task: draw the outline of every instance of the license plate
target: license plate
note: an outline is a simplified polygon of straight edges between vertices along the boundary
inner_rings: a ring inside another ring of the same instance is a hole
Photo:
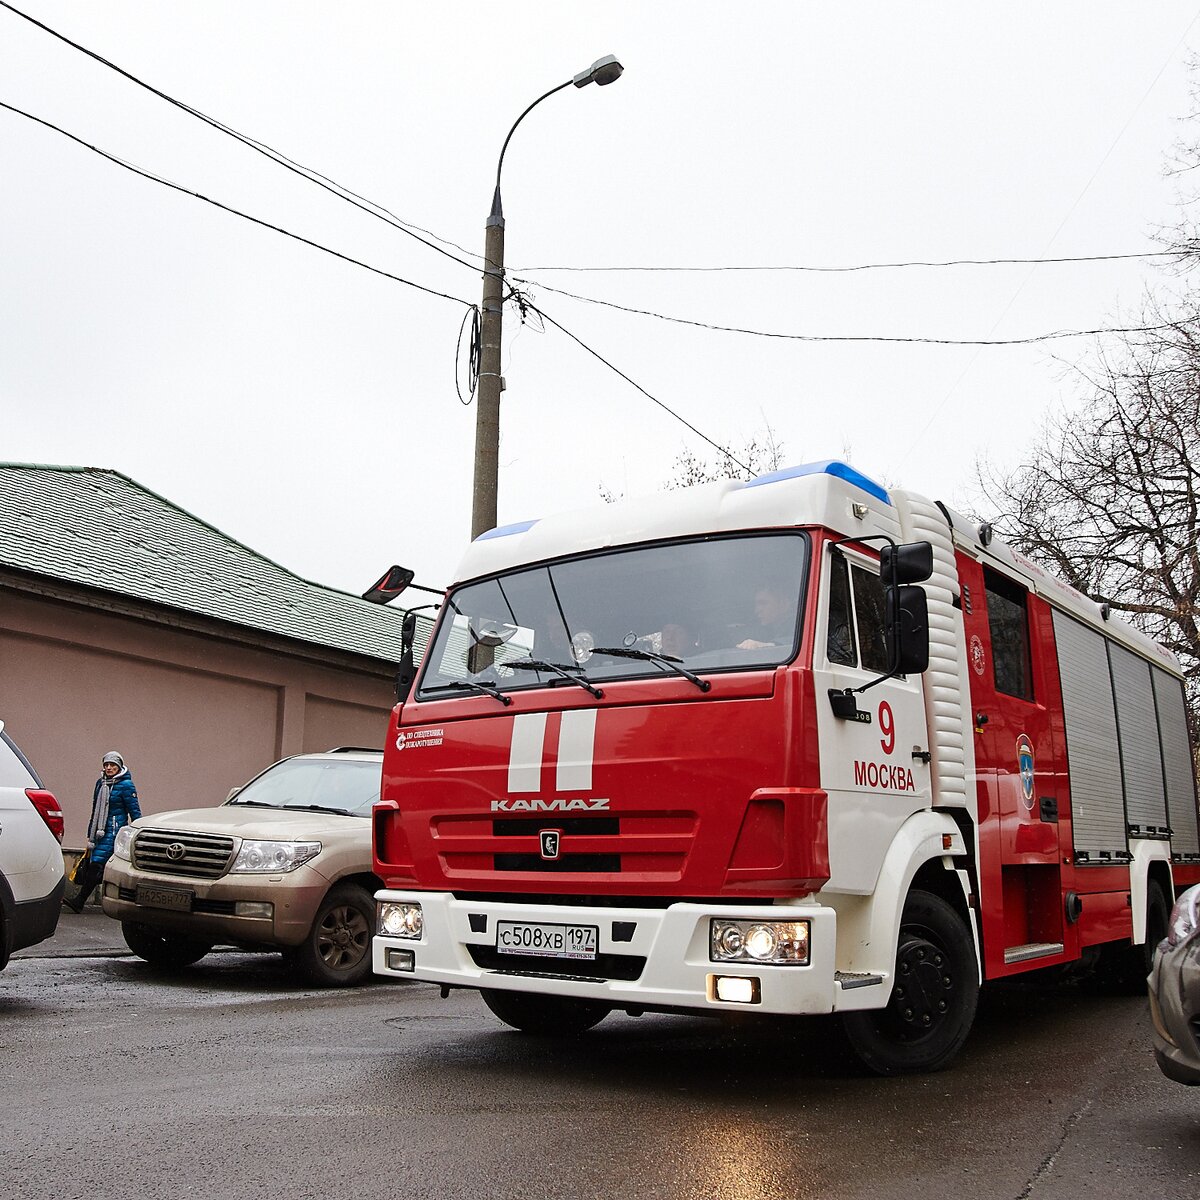
[[[498,922],[496,948],[501,953],[581,960],[595,960],[597,956],[598,938],[598,926],[513,922]]]
[[[136,888],[136,903],[142,906],[191,912],[194,893],[188,890],[147,886],[142,885]]]

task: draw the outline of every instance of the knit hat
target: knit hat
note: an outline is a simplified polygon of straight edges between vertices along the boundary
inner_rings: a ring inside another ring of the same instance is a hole
[[[102,760],[102,765],[113,763],[123,769],[125,765],[123,758],[118,752],[113,751],[105,753]]]

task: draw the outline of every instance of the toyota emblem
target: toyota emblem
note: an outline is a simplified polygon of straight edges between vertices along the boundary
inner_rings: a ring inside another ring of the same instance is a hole
[[[182,843],[174,842],[168,845],[165,852],[168,859],[173,862],[179,862],[186,856],[186,848]]]

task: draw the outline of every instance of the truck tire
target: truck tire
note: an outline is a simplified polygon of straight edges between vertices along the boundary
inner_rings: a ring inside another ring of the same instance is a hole
[[[886,1008],[844,1014],[843,1023],[854,1052],[868,1068],[881,1075],[939,1071],[948,1065],[962,1047],[973,1023],[979,991],[977,960],[970,931],[955,909],[939,896],[916,889],[906,899],[900,927],[893,989]]]
[[[211,950],[212,944],[173,933],[163,933],[139,922],[123,921],[122,933],[128,947],[137,956],[154,966],[169,969],[180,968],[197,962]]]
[[[372,897],[362,887],[355,884],[341,884],[330,890],[318,909],[308,934],[302,944],[284,951],[284,959],[289,968],[307,981],[321,987],[348,987],[358,985],[370,976],[372,964],[372,938],[374,933],[375,907]]]
[[[568,997],[489,989],[482,989],[483,1000],[494,1015],[512,1028],[528,1034],[547,1037],[565,1037],[581,1034],[599,1023],[611,1011],[609,1006],[600,1002]]]

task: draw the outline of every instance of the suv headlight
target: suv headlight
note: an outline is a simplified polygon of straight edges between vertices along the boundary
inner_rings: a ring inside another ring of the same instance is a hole
[[[1173,948],[1194,934],[1200,924],[1200,885],[1186,890],[1176,901],[1169,918],[1166,940],[1169,946]]]
[[[131,859],[132,845],[137,832],[129,825],[124,825],[117,832],[115,837],[112,855],[115,858],[127,861]]]
[[[291,872],[317,855],[322,849],[321,842],[296,842],[253,840],[244,840],[230,871],[232,873],[256,873],[271,874]]]

